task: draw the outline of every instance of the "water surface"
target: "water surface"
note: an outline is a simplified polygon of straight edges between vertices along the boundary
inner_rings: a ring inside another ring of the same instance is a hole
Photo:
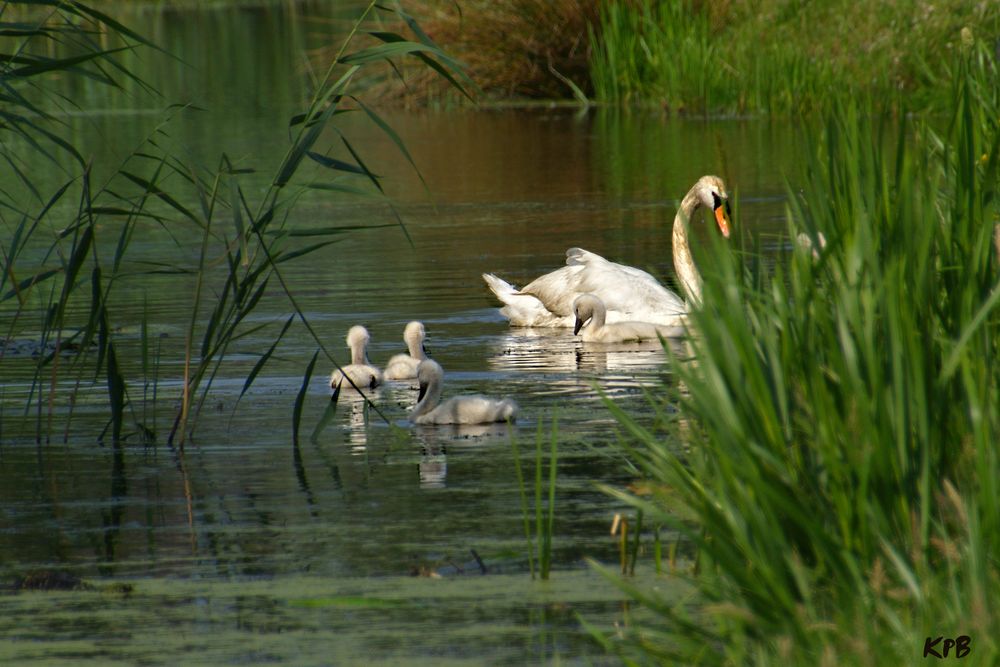
[[[102,384],[58,383],[45,438],[36,438],[41,411],[22,407],[32,388],[30,355],[0,360],[0,574],[9,584],[31,572],[60,571],[85,580],[89,590],[0,594],[0,662],[195,664],[282,662],[298,664],[603,662],[603,653],[584,633],[577,615],[605,629],[626,621],[625,597],[586,564],[588,557],[615,567],[618,551],[608,527],[621,506],[598,487],[632,482],[603,394],[655,427],[647,399],[671,381],[671,366],[659,345],[585,346],[568,331],[510,329],[479,275],[490,270],[519,285],[562,264],[566,248],[576,245],[652,272],[671,285],[670,226],[679,197],[705,172],[723,175],[740,199],[738,230],[780,234],[784,168],[794,159],[796,130],[745,119],[684,119],[643,111],[483,110],[384,111],[421,168],[426,188],[390,140],[357,116],[342,125],[384,181],[405,227],[363,229],[283,270],[297,302],[339,361],[347,359],[343,340],[350,325],[365,324],[373,336],[369,357],[381,364],[403,348],[402,329],[411,318],[425,322],[431,354],[446,370],[446,395],[476,392],[514,397],[522,409],[517,425],[476,428],[413,428],[404,419],[417,398],[413,383],[393,383],[371,394],[377,412],[356,397],[342,396],[333,423],[312,434],[329,401],[328,364],[318,369],[309,387],[299,443],[291,439],[291,407],[316,344],[301,327],[293,327],[249,392],[240,397],[248,373],[293,310],[282,291],[273,285],[250,323],[269,325],[237,342],[222,367],[183,455],[164,444],[183,377],[181,351],[195,287],[191,276],[148,273],[152,260],[194,261],[198,246],[153,223],[142,229],[126,267],[135,275],[115,292],[114,327],[122,354],[136,351],[144,312],[159,344],[154,376],[130,385],[131,397],[159,438],[145,444],[133,432],[120,449],[106,443],[107,409]],[[287,144],[287,121],[304,103],[300,53],[330,37],[331,4],[314,2],[243,11],[154,12],[138,15],[159,42],[184,58],[182,63],[149,58],[148,77],[161,83],[163,98],[103,96],[86,87],[88,113],[72,116],[81,143],[99,166],[119,160],[156,127],[166,101],[197,101],[205,110],[172,120],[166,131],[194,160],[211,165],[222,151],[257,170],[245,180],[249,191],[266,183]],[[554,573],[549,583],[530,580],[512,442],[519,444],[521,465],[533,467],[536,432],[547,442],[555,420],[559,453]],[[396,222],[386,204],[311,192],[300,199],[288,224],[298,230],[333,224],[375,226]],[[647,551],[635,577],[679,599],[684,587],[676,578],[654,575]],[[253,45],[248,57],[221,61],[208,43]],[[32,338],[32,318],[24,316],[11,331],[18,339]]]

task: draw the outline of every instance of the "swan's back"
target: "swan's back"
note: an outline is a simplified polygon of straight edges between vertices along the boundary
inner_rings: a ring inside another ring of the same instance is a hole
[[[417,377],[417,369],[422,360],[412,357],[408,354],[397,354],[390,359],[385,368],[384,377],[389,380],[412,379]]]
[[[516,404],[508,398],[499,400],[478,395],[458,396],[439,403],[442,390],[444,373],[440,365],[432,359],[427,359],[419,365],[417,375],[420,386],[420,394],[417,404],[410,415],[410,420],[417,424],[481,424],[514,420],[518,409]]]
[[[494,399],[478,395],[453,397],[440,404],[430,412],[416,417],[413,421],[418,424],[478,424],[511,421],[515,420],[518,408],[515,402],[510,399]]]
[[[661,337],[666,338],[680,338],[686,336],[686,329],[682,326],[667,326],[641,322],[620,322],[608,324],[598,328],[585,327],[582,332],[582,337],[585,342],[616,343],[650,340],[657,340]]]
[[[687,308],[682,298],[661,285],[651,274],[639,269],[609,261],[598,254],[579,248],[571,248],[566,252],[568,265],[537,278],[518,292],[534,296],[551,312],[563,316],[571,317],[573,302],[580,294],[593,293],[605,303],[611,321],[646,320],[664,324],[672,324],[671,320],[686,313]]]
[[[576,318],[576,325],[574,332],[581,332],[584,342],[617,343],[648,340],[656,340],[660,337],[668,338],[685,336],[686,330],[681,324],[668,326],[638,321],[629,321],[610,323],[605,323],[606,313],[605,303],[596,295],[589,292],[576,298],[573,305],[573,311]]]
[[[343,385],[351,386],[351,382],[359,389],[374,388],[383,382],[383,372],[368,362],[366,354],[366,349],[370,336],[366,328],[360,325],[355,325],[350,328],[346,337],[346,342],[351,351],[352,357],[352,363],[334,371],[331,376],[330,381],[331,389]]]
[[[408,353],[393,355],[387,364],[384,373],[384,377],[391,380],[408,379],[416,378],[419,364],[427,358],[423,346],[423,342],[426,336],[424,325],[418,321],[411,321],[404,329],[404,340],[407,344]]]
[[[571,248],[566,252],[568,265],[581,267],[577,274],[578,282],[577,293],[592,293],[602,300],[609,311],[618,311],[635,319],[668,317],[687,313],[687,307],[684,301],[676,294],[662,285],[649,273],[634,267],[612,262],[597,254],[580,248]]]
[[[383,378],[383,374],[378,368],[368,364],[349,364],[333,372],[330,379],[330,386],[335,389],[339,384],[345,388],[351,386],[349,382],[345,379],[345,376],[349,378],[357,388],[362,389],[374,388],[382,384]]]

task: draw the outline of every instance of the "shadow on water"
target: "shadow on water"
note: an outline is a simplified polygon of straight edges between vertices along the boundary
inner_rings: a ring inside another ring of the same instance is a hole
[[[373,334],[368,356],[378,365],[403,349],[402,328],[413,318],[425,322],[431,354],[446,369],[445,396],[472,393],[514,397],[522,410],[515,426],[413,428],[405,422],[417,394],[414,382],[392,382],[371,394],[388,424],[356,397],[342,396],[333,421],[313,437],[291,444],[291,410],[314,346],[304,333],[290,330],[267,370],[241,398],[245,379],[272,338],[251,332],[232,348],[182,462],[162,444],[102,444],[106,399],[79,387],[61,387],[53,412],[60,437],[38,446],[22,406],[32,388],[30,359],[7,354],[0,362],[0,576],[10,582],[30,571],[65,571],[94,585],[86,591],[0,593],[0,663],[21,664],[35,660],[217,663],[271,661],[326,665],[401,660],[411,664],[533,663],[559,658],[601,662],[600,650],[589,642],[575,614],[606,628],[624,619],[623,595],[583,565],[585,557],[616,563],[619,549],[607,531],[621,505],[598,490],[597,484],[623,485],[631,481],[618,450],[615,422],[603,407],[600,391],[649,422],[644,394],[671,378],[666,354],[657,343],[609,346],[583,344],[567,330],[510,329],[479,276],[491,270],[518,284],[563,264],[565,248],[577,245],[650,271],[671,284],[670,229],[677,199],[702,172],[721,172],[741,193],[741,225],[760,230],[780,229],[782,178],[769,167],[794,148],[794,132],[743,119],[710,123],[642,114],[538,110],[386,112],[424,174],[433,202],[386,138],[349,124],[401,207],[413,245],[397,228],[357,232],[284,272],[301,306],[340,361],[348,327],[364,323]],[[310,14],[327,3],[276,3],[267,11],[140,14],[159,42],[184,62],[150,60],[148,76],[160,82],[166,101],[207,99],[197,122],[177,121],[170,136],[210,161],[223,149],[247,162],[283,151],[288,119],[303,99],[300,53],[322,39],[331,17]],[[173,240],[151,223],[128,259],[142,278],[123,285],[115,318],[123,359],[139,344],[139,326],[147,312],[159,345],[156,389],[145,406],[162,430],[182,385],[182,348],[192,286],[190,276],[141,272]],[[552,580],[541,584],[530,581],[510,437],[519,439],[525,468],[532,468],[535,432],[558,418],[559,469]],[[98,137],[84,149],[100,165],[158,121],[129,95],[91,105],[108,113],[70,119],[84,137]],[[358,224],[390,221],[384,205],[324,195],[303,195],[293,225]],[[328,369],[316,369],[302,414],[307,434],[320,422],[329,400]],[[247,58],[226,62],[227,76],[208,79],[202,68],[219,52],[209,44],[254,44]],[[274,290],[249,323],[281,325],[291,310]],[[677,581],[652,575],[641,562],[636,575],[644,586],[672,589]],[[131,593],[105,587],[112,582],[132,583]]]

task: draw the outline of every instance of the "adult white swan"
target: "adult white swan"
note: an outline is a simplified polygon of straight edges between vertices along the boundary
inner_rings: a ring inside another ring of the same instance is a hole
[[[356,325],[351,327],[346,337],[346,342],[351,351],[351,364],[336,370],[332,373],[330,380],[331,388],[336,389],[345,381],[345,374],[357,388],[363,389],[376,387],[383,382],[383,374],[378,368],[370,364],[367,358],[366,351],[370,336],[366,328],[360,325]]]
[[[408,354],[398,354],[391,357],[385,368],[384,377],[389,380],[416,378],[418,365],[427,358],[424,343],[426,334],[424,325],[418,321],[411,321],[405,326],[403,338],[408,348]]]
[[[701,277],[691,255],[688,237],[688,221],[700,206],[711,208],[720,232],[728,239],[730,232],[728,197],[724,182],[717,176],[702,176],[682,199],[674,221],[672,238],[674,267],[688,300],[687,304],[675,293],[659,284],[649,273],[636,268],[611,262],[596,254],[579,248],[570,248],[567,252],[566,266],[539,277],[520,290],[493,274],[483,274],[484,279],[497,298],[505,304],[501,311],[514,326],[574,327],[573,303],[580,294],[592,293],[606,305],[608,322],[637,321],[673,326],[683,325],[690,307],[701,303]]]
[[[408,417],[414,424],[482,424],[515,420],[518,406],[510,399],[497,400],[479,395],[456,396],[440,403],[443,381],[443,369],[435,360],[427,359],[419,365],[417,375],[419,383],[418,403]]]
[[[656,340],[660,338],[676,338],[686,336],[686,328],[682,326],[670,326],[634,321],[626,321],[614,323],[606,323],[606,309],[604,303],[593,294],[583,294],[576,298],[573,306],[575,321],[574,334],[582,333],[582,338],[584,342],[618,343],[631,341]]]

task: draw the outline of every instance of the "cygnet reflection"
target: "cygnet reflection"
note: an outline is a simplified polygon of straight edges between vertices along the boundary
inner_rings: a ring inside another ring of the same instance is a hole
[[[447,479],[447,459],[444,448],[439,446],[424,446],[418,466],[419,486],[424,489],[445,488]]]

